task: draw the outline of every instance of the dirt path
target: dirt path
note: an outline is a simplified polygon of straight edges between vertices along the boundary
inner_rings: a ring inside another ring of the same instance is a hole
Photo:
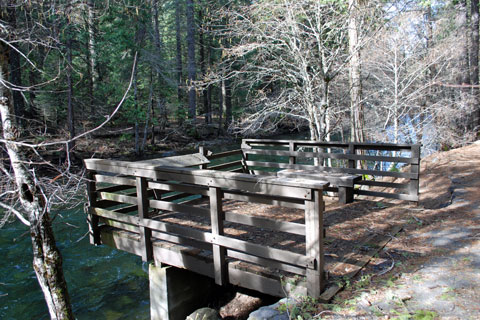
[[[455,319],[480,319],[480,141],[470,146],[446,152],[437,153],[422,160],[421,169],[421,199],[419,207],[404,203],[398,203],[387,210],[393,210],[404,217],[404,231],[389,243],[356,280],[347,284],[347,289],[338,295],[331,305],[318,305],[318,311],[324,319]]]

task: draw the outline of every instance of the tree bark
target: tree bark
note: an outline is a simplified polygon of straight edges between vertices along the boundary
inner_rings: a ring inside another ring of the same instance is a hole
[[[182,49],[181,26],[181,21],[180,17],[181,13],[180,0],[176,0],[175,5],[175,13],[176,35],[176,65],[177,87],[177,96],[180,103],[183,99],[182,88],[182,78],[183,72],[182,53]]]
[[[458,74],[458,78],[457,82],[460,84],[470,84],[469,60],[468,39],[468,29],[467,22],[468,24],[467,1],[465,0],[461,0],[458,5],[456,21],[457,27],[462,39],[459,49],[460,49],[459,64],[460,69]]]
[[[68,95],[67,118],[69,134],[71,139],[75,137],[75,124],[73,100],[73,95],[72,72],[72,36],[68,26],[67,27],[67,38],[66,42],[67,56],[67,75]],[[69,152],[73,149],[75,145],[75,141],[69,141],[67,148],[68,148],[67,152]]]
[[[188,112],[189,120],[190,118],[194,124],[196,120],[196,92],[194,82],[196,79],[196,71],[195,48],[195,30],[194,7],[194,0],[187,0],[187,38],[188,76],[188,103],[189,107]]]
[[[204,29],[205,27],[203,23],[203,12],[201,8],[198,12],[199,19],[201,26],[199,34],[200,58],[200,63],[201,73],[204,77],[206,76],[207,64],[208,63],[206,55],[206,51],[208,50],[205,37],[205,33]],[[210,109],[208,95],[208,89],[209,85],[205,86],[204,84],[202,92],[203,108],[203,112],[206,124],[210,124],[210,116],[209,118]]]
[[[159,125],[161,130],[164,130],[166,126],[168,121],[168,117],[167,110],[165,102],[165,98],[162,92],[163,84],[164,82],[161,71],[157,68],[157,75],[160,88],[159,88],[157,96],[158,102],[157,104],[159,108],[159,114],[160,118]],[[162,42],[160,36],[159,20],[158,9],[158,0],[153,0],[153,8],[154,30],[154,43],[156,48],[157,54],[160,57],[157,58],[161,63],[156,64],[162,66],[164,65],[162,57]]]
[[[5,147],[8,154],[14,175],[20,201],[24,210],[28,215],[33,253],[33,266],[36,276],[45,298],[51,319],[74,319],[72,311],[66,282],[63,273],[61,253],[56,246],[55,240],[44,196],[25,164],[29,162],[23,159],[22,152],[14,141],[18,139],[18,132],[13,121],[13,108],[8,88],[0,84],[0,114],[2,122],[3,138],[6,142]],[[4,43],[0,43],[0,81],[6,78],[8,74],[8,62],[9,48]]]
[[[361,67],[361,59],[358,38],[358,27],[357,18],[359,10],[358,9],[358,0],[349,0],[349,22],[348,33],[349,45],[350,63],[349,68],[350,95],[351,105],[350,110],[351,124],[350,122],[351,130],[351,141],[364,142],[364,115],[362,101]]]
[[[473,85],[479,85],[479,52],[480,48],[479,39],[479,29],[480,25],[479,20],[479,0],[471,0],[471,53],[470,57],[471,79]],[[472,129],[476,130],[475,127],[480,128],[480,96],[478,88],[474,88],[473,91],[475,95],[476,103],[476,109],[473,114],[472,119]]]
[[[15,50],[11,50],[10,53],[10,79],[9,79],[12,84],[16,86],[22,86],[22,82],[20,62],[20,54]],[[17,90],[13,90],[12,95],[14,107],[15,120],[19,126],[20,125],[23,124],[25,115],[25,104],[21,92]],[[12,0],[8,0],[7,11],[8,22],[11,28],[16,29],[17,22],[16,19],[16,1]],[[11,33],[8,40],[13,40],[14,35]],[[14,44],[10,44],[16,48],[18,47]]]
[[[94,0],[87,0],[87,20],[88,42],[88,51],[89,85],[89,91],[90,115],[93,116],[95,109],[95,92],[99,75],[97,68],[96,38],[95,17],[95,7]]]

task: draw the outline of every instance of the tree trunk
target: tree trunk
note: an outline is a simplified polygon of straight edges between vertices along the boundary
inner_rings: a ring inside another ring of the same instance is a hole
[[[95,92],[97,84],[99,74],[97,68],[96,38],[95,17],[95,7],[94,0],[87,0],[87,19],[88,41],[88,55],[89,80],[89,91],[90,115],[93,116],[95,109]]]
[[[471,0],[471,52],[470,59],[471,75],[472,85],[479,85],[479,52],[480,48],[479,41],[479,0]],[[474,112],[472,119],[472,129],[474,130],[480,128],[480,96],[478,88],[474,88],[473,91],[475,95],[476,103],[476,109]]]
[[[219,93],[218,98],[219,96],[218,117],[218,130],[217,135],[220,135],[222,132],[223,112],[224,108],[224,103],[225,99],[224,98],[225,92],[225,88],[224,81],[221,81],[218,89]]]
[[[176,65],[177,87],[177,96],[180,103],[183,99],[182,88],[182,75],[183,73],[182,54],[181,27],[181,23],[180,16],[181,15],[180,0],[176,0],[175,5],[175,12],[176,34]]]
[[[201,73],[205,78],[207,67],[207,60],[206,55],[207,45],[205,39],[205,34],[204,30],[205,26],[203,24],[203,12],[201,8],[198,13],[199,17],[199,20],[202,25],[200,29],[199,35],[200,55],[200,63]],[[209,103],[208,96],[208,85],[206,86],[204,85],[202,90],[203,108],[203,112],[206,124],[210,123],[209,115],[210,111],[210,106],[207,104]]]
[[[224,80],[225,94],[224,98],[225,100],[225,116],[224,127],[225,131],[228,129],[232,121],[232,95],[231,82],[228,78]]]
[[[187,35],[188,71],[188,103],[189,107],[188,112],[189,120],[190,118],[194,124],[196,120],[196,92],[194,82],[196,79],[196,72],[195,49],[195,30],[194,7],[194,0],[187,0]]]
[[[75,135],[74,112],[73,99],[73,95],[72,72],[72,38],[71,31],[67,28],[67,39],[66,43],[67,55],[67,76],[68,94],[67,119],[68,124],[69,136],[71,140]],[[68,148],[67,152],[69,153],[73,149],[75,145],[75,141],[69,141],[67,148]]]
[[[0,114],[2,122],[3,138],[6,142],[5,147],[8,154],[14,175],[20,201],[24,210],[28,215],[33,253],[33,267],[47,304],[51,319],[74,319],[72,311],[67,287],[62,268],[62,257],[56,245],[51,223],[43,195],[25,164],[29,162],[22,158],[22,153],[18,146],[13,143],[18,137],[18,132],[12,120],[13,116],[13,109],[9,90],[1,84],[8,74],[8,63],[9,47],[0,42]]]
[[[461,0],[458,5],[456,21],[457,29],[462,40],[458,50],[460,50],[459,63],[460,70],[459,70],[457,82],[460,84],[470,84],[469,60],[468,39],[468,24],[467,4],[466,0]]]
[[[157,69],[157,74],[159,85],[158,95],[157,97],[158,101],[160,121],[159,120],[160,129],[164,130],[168,121],[167,109],[165,102],[165,98],[162,92],[163,84],[164,82],[161,71]],[[158,0],[153,0],[153,8],[154,30],[154,41],[157,53],[159,56],[158,60],[161,62],[156,64],[162,66],[164,65],[162,57],[162,42],[160,37],[158,9]]]
[[[350,59],[349,74],[351,106],[350,110],[351,114],[351,141],[364,142],[364,118],[362,100],[361,69],[361,64],[360,49],[358,41],[358,25],[357,21],[358,11],[358,0],[349,0],[349,26],[348,30],[349,48]]]
[[[22,86],[21,72],[20,61],[20,54],[15,50],[11,50],[10,53],[10,79],[9,79],[12,84],[16,86]],[[12,91],[15,119],[16,123],[20,125],[24,122],[25,110],[25,105],[24,100],[20,91],[14,90]],[[12,0],[8,0],[7,10],[8,22],[11,28],[16,29],[16,1]],[[9,40],[13,40],[14,35],[12,32],[9,36]],[[11,44],[12,46],[17,47],[15,44]]]

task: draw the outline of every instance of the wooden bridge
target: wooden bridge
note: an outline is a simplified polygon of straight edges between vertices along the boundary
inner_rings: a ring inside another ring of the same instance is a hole
[[[325,288],[324,224],[324,191],[340,191],[341,186],[332,185],[328,180],[339,184],[338,180],[329,179],[329,173],[356,175],[349,192],[362,195],[380,196],[413,201],[418,201],[418,187],[419,145],[321,143],[306,141],[245,140],[242,144],[242,149],[215,154],[202,149],[197,154],[135,162],[94,159],[85,160],[88,176],[88,217],[91,243],[104,244],[141,256],[144,261],[152,261],[157,265],[168,265],[189,270],[213,278],[218,285],[231,284],[278,296],[294,292],[319,298]],[[410,172],[399,172],[357,168],[358,161],[388,163],[396,162],[410,165]],[[282,169],[317,171],[314,179],[307,176],[289,178],[275,172]],[[404,179],[400,182],[364,180],[366,174],[373,176],[387,176]],[[280,210],[296,210],[296,219],[279,218]],[[385,188],[381,191],[358,190],[353,185],[364,185]],[[257,214],[265,204],[272,208],[269,215]],[[254,158],[260,155],[280,158],[273,161]],[[398,156],[390,151],[405,151],[409,156]],[[236,160],[221,161],[236,156]],[[367,150],[375,150],[372,156]],[[258,171],[269,167],[270,171]],[[209,161],[220,161],[216,165]]]

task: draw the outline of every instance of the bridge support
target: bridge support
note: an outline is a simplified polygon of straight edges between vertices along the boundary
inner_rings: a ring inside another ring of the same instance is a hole
[[[169,266],[156,266],[150,263],[149,268],[150,296],[150,311],[152,320],[183,320],[190,314],[197,309],[206,305],[208,299],[214,288],[214,284],[213,280],[209,278],[190,271]]]

